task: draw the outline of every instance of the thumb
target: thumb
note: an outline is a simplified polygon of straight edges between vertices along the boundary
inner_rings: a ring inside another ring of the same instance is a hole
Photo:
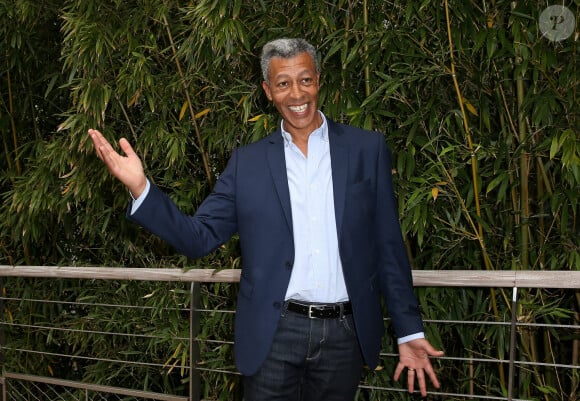
[[[128,140],[126,138],[122,138],[119,140],[119,144],[122,150],[125,154],[127,156],[133,157],[137,155],[136,154]]]
[[[444,351],[435,349],[428,341],[427,344],[425,346],[425,350],[430,356],[439,357],[444,355]]]

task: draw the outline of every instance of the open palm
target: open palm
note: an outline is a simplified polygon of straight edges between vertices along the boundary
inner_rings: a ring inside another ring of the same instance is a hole
[[[419,385],[420,390],[422,397],[426,396],[426,376],[429,377],[435,388],[439,388],[440,384],[432,365],[429,357],[440,357],[444,355],[444,351],[439,351],[432,347],[430,343],[425,339],[417,339],[399,345],[399,362],[395,370],[394,379],[398,380],[404,368],[407,367],[407,377],[408,391],[412,393],[414,389],[415,378]]]
[[[118,154],[104,136],[97,130],[90,128],[88,132],[93,142],[98,157],[103,161],[110,172],[126,186],[135,198],[142,193],[146,186],[146,179],[141,161],[127,140],[123,137],[119,142],[120,146],[125,156]]]

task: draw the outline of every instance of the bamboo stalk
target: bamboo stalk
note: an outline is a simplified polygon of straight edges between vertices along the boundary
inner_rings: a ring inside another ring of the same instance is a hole
[[[15,156],[13,161],[14,163],[17,175],[20,175],[21,171],[21,167],[19,158],[18,153],[18,149],[17,132],[15,123],[14,118],[13,99],[12,90],[10,69],[8,65],[6,75],[7,73],[7,81],[9,117],[11,128],[14,151]],[[10,159],[11,158],[7,157],[8,164],[11,166]]]
[[[9,118],[11,127],[12,137],[14,149],[14,163],[16,175],[21,175],[22,171],[22,168],[20,160],[19,151],[17,132],[14,116],[13,96],[12,92],[10,68],[7,65],[7,83],[9,107]],[[26,263],[30,263],[31,259],[29,247],[27,243],[23,241],[22,243],[24,259],[25,259]],[[11,174],[11,181],[14,185],[14,179]],[[7,154],[7,159],[9,162],[10,159]]]
[[[180,64],[172,34],[166,17],[167,16],[163,15],[163,22],[167,32],[178,71],[180,77],[183,85],[187,103],[192,122],[194,126],[195,133],[203,163],[208,183],[211,187],[213,185],[213,181],[209,164],[209,158],[204,148],[200,130],[196,118],[188,88],[183,71]]]
[[[369,50],[367,38],[368,24],[368,0],[363,0],[363,31],[364,49],[365,61],[364,75],[365,79],[365,94],[367,97],[371,95],[370,78],[370,67],[368,64],[368,52]]]
[[[474,198],[478,219],[481,220],[481,211],[478,181],[477,159],[471,136],[470,127],[467,118],[467,114],[465,110],[462,93],[456,76],[454,54],[453,43],[451,29],[448,0],[445,0],[445,8],[450,59],[450,70],[455,90],[457,95],[467,142],[470,154],[472,177],[472,182],[474,193]],[[482,251],[484,262],[486,269],[491,269],[491,262],[487,252],[483,234],[483,226],[479,220],[477,224],[477,235]]]
[[[473,191],[476,209],[476,214],[478,218],[477,227],[474,231],[478,239],[482,252],[483,259],[486,270],[491,270],[493,267],[487,251],[485,241],[483,235],[483,227],[481,223],[481,211],[478,182],[477,160],[471,136],[470,128],[465,109],[462,95],[456,75],[453,42],[450,19],[449,5],[448,0],[445,0],[445,5],[446,25],[449,44],[450,64],[450,70],[455,90],[457,95],[467,142],[470,153]],[[494,314],[498,319],[499,315],[499,311],[496,300],[495,290],[491,287],[490,292],[490,298]],[[499,375],[501,383],[505,388],[505,374],[503,365],[499,365]],[[507,301],[506,305],[510,305]],[[469,217],[467,209],[466,212]]]
[[[520,258],[520,268],[526,271],[529,267],[529,220],[530,213],[529,204],[529,161],[530,157],[529,153],[525,150],[525,146],[522,146],[522,152],[520,158],[520,225],[521,229]],[[515,75],[518,113],[517,119],[518,121],[518,129],[520,145],[525,145],[527,141],[527,132],[526,123],[523,112],[524,94],[523,76],[519,75]],[[516,64],[518,59],[516,56]]]

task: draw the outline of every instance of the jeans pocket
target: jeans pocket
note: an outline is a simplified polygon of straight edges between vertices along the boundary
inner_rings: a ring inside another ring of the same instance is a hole
[[[353,337],[356,338],[356,332],[354,328],[354,323],[353,316],[351,315],[345,315],[340,321],[342,326],[346,333],[347,333]]]

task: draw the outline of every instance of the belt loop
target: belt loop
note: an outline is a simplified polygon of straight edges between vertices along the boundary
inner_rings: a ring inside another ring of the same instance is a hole
[[[344,304],[342,301],[340,304],[339,302],[339,308],[340,314],[339,314],[341,322],[343,320],[344,320],[345,315],[344,312]]]

